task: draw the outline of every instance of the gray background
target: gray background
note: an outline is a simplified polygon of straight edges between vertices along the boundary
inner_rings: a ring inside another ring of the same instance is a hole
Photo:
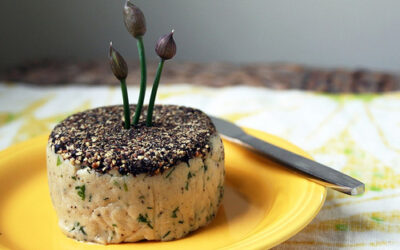
[[[174,28],[178,48],[177,61],[223,61],[239,63],[256,62],[293,62],[326,67],[365,67],[375,69],[400,70],[400,55],[399,51],[400,39],[400,1],[392,0],[222,0],[138,0],[134,1],[143,11],[147,17],[148,31],[145,37],[147,53],[150,60],[155,60],[154,44],[159,36]],[[123,24],[121,12],[124,0],[0,0],[0,70],[24,60],[47,57],[66,58],[74,60],[83,60],[99,58],[106,58],[109,40],[113,40],[115,46],[127,58],[136,59],[136,41],[127,33]]]

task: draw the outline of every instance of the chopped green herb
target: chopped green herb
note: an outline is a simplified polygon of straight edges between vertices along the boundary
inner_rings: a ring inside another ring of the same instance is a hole
[[[175,214],[179,211],[179,207],[176,207],[172,212],[171,217],[173,218],[177,218],[177,214]]]
[[[180,224],[183,224],[185,222],[181,220],[177,222]]]
[[[188,172],[187,179],[185,187],[185,190],[188,190],[189,188],[189,180],[196,175],[193,173],[193,174],[190,172]]]
[[[78,222],[76,222],[73,227],[70,231],[70,232],[76,229],[74,228],[77,227],[78,227],[80,223]]]
[[[221,185],[218,185],[219,196],[218,197],[218,204],[220,204],[223,198],[224,192],[224,186],[220,184]]]
[[[112,232],[112,236],[110,236],[110,241],[112,241],[112,240],[115,235],[116,234],[114,230]]]
[[[165,178],[168,178],[172,173],[175,169],[175,168],[174,166],[168,174],[167,174]]]
[[[206,165],[204,165],[204,171],[205,173],[208,169],[208,166]]]
[[[70,177],[74,180],[77,180],[76,176],[72,176]]]
[[[117,225],[116,224],[112,224],[113,227],[117,227]]]
[[[147,207],[147,209],[152,209],[152,207]]]
[[[137,219],[139,223],[140,222],[147,223],[147,213],[146,216],[144,216],[141,214],[140,213]]]
[[[79,231],[80,231],[85,235],[87,235],[85,231],[84,230],[84,226],[80,226],[80,223],[79,222],[75,222],[74,226],[73,227],[70,231],[70,232],[76,230],[74,229],[78,229],[79,227]]]
[[[208,222],[212,220],[215,216],[215,214],[213,213],[209,214],[211,215],[206,216],[206,222]]]
[[[114,180],[113,184],[120,189],[121,189],[121,187],[118,181]]]
[[[89,197],[89,202],[93,201],[92,200],[92,194],[90,194]]]
[[[76,186],[75,189],[79,191],[76,193],[80,196],[78,197],[81,197],[82,200],[85,200],[85,185],[81,185],[83,186]]]
[[[137,219],[137,221],[142,223],[146,223],[149,228],[153,229],[152,224],[151,226],[149,219],[148,221],[148,216],[146,213],[144,217],[142,214],[141,214],[140,213]]]
[[[124,181],[123,187],[126,192],[128,191],[128,188],[126,183]]]
[[[57,166],[60,166],[62,163],[62,161],[59,155],[57,158],[57,164],[56,162]]]
[[[85,235],[87,235],[85,231],[84,230],[84,226],[82,226],[79,228],[79,232],[80,231]]]
[[[161,237],[163,238],[167,237],[170,233],[172,231],[168,231],[164,236]]]
[[[146,196],[143,195],[139,196],[139,199],[144,199],[145,197]]]

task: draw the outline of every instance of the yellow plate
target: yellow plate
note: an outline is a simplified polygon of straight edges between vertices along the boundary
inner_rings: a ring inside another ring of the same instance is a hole
[[[45,154],[45,148],[47,141],[47,136],[42,136],[11,147],[0,154],[0,248],[11,249],[116,249],[205,249],[225,248],[230,249],[249,249],[270,248],[290,238],[307,225],[319,211],[324,202],[326,195],[326,188],[298,176],[269,161],[262,158],[237,145],[224,141],[226,156],[226,190],[223,204],[218,213],[215,220],[208,226],[197,231],[182,239],[169,242],[144,242],[104,246],[88,243],[83,243],[67,238],[58,228],[56,215],[51,203],[47,182]],[[248,130],[251,134],[302,155],[307,156],[302,150],[277,137],[254,130]]]

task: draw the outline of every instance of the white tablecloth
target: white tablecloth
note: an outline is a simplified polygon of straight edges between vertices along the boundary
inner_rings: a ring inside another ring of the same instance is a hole
[[[284,138],[301,147],[319,161],[357,178],[366,183],[366,193],[358,197],[350,197],[329,190],[325,205],[317,217],[301,232],[277,248],[288,249],[311,249],[352,248],[356,249],[383,248],[400,249],[400,93],[380,95],[327,95],[295,91],[274,91],[261,88],[247,87],[208,88],[179,84],[160,87],[157,102],[183,105],[197,107],[210,114],[226,118],[240,125],[265,131]],[[33,87],[21,84],[0,83],[0,149],[49,131],[58,121],[75,112],[102,105],[121,104],[121,95],[118,87]],[[129,96],[132,103],[137,102],[138,88],[129,88]]]

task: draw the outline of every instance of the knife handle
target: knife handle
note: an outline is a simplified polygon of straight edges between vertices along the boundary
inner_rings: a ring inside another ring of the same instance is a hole
[[[244,134],[240,139],[244,144],[246,146],[252,150],[267,156],[274,161],[287,167],[299,173],[304,175],[313,181],[326,187],[328,187],[349,195],[358,195],[364,193],[365,185],[361,182],[349,176],[324,165],[306,158],[274,145],[247,134]]]

